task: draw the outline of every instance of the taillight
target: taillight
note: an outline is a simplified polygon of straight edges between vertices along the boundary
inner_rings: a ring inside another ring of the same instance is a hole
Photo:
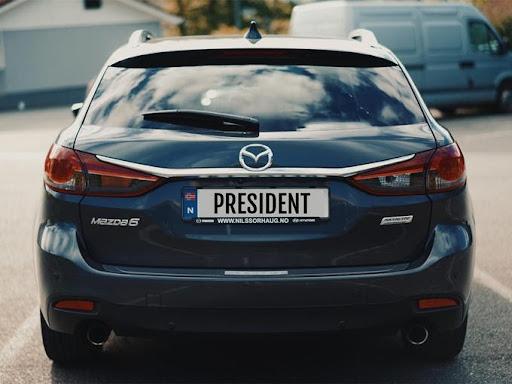
[[[353,176],[350,180],[357,187],[371,194],[378,195],[410,195],[443,192],[453,190],[464,185],[466,180],[464,159],[458,145],[454,143],[434,150],[418,153],[410,160],[373,170]]]
[[[353,176],[351,179],[356,186],[371,194],[380,195],[400,195],[421,194],[425,194],[425,171],[427,163],[432,155],[433,151],[426,151],[415,155],[412,159],[396,164],[383,167]]]
[[[161,179],[155,176],[102,162],[93,155],[88,153],[77,151],[53,144],[45,162],[45,183],[50,188],[60,192],[98,196],[128,197],[141,195],[161,184]]]
[[[84,193],[86,185],[85,177],[82,169],[82,165],[76,153],[71,149],[57,145],[53,145],[50,149],[45,161],[45,165],[44,180],[46,185],[51,189],[59,192],[63,192],[75,194],[80,194]]]
[[[435,152],[429,164],[429,171],[427,177],[427,192],[430,193],[443,192],[453,190],[464,185],[466,181],[465,163],[464,158],[457,144],[454,143],[450,145],[438,148]]]
[[[77,151],[78,156],[84,165],[87,175],[87,195],[102,196],[122,196],[126,197],[142,195],[160,184],[161,180],[159,177],[102,162],[91,154]]]

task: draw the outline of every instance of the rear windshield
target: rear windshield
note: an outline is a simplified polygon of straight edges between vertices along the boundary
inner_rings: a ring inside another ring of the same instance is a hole
[[[178,127],[166,123],[144,120],[142,112],[183,109],[218,112],[257,118],[262,132],[291,131],[322,125],[331,127],[349,123],[380,127],[413,124],[424,122],[424,117],[416,99],[402,71],[396,66],[364,68],[303,65],[282,65],[252,64],[248,65],[208,65],[159,68],[133,68],[111,67],[107,69],[87,113],[85,124],[106,127],[116,127],[166,129],[190,129],[190,127]]]

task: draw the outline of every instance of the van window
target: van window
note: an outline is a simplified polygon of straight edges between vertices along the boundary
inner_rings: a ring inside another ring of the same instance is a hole
[[[478,21],[469,21],[469,30],[470,44],[473,51],[478,52],[489,54],[499,54],[501,50],[500,42],[495,34],[489,27],[486,23]]]

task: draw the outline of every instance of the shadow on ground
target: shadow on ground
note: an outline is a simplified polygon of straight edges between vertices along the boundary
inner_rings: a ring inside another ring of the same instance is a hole
[[[455,361],[445,363],[423,362],[407,354],[398,337],[323,336],[192,336],[155,340],[146,340],[116,337],[106,348],[100,359],[91,366],[83,367],[61,367],[54,364],[52,372],[53,382],[128,382],[132,383],[175,382],[197,383],[202,382],[326,382],[426,382],[453,382],[455,377],[468,377],[463,365]],[[436,377],[432,376],[433,371],[437,371]]]
[[[98,361],[72,367],[65,367],[53,364],[51,373],[52,383],[159,383],[168,382],[191,383],[212,383],[231,382],[254,383],[447,383],[512,383],[512,344],[509,339],[512,326],[512,306],[510,302],[481,285],[476,285],[473,292],[467,340],[464,350],[458,358],[449,362],[423,361],[407,353],[398,337],[342,336],[309,335],[305,336],[196,336],[165,338],[154,340],[115,337],[109,341]]]

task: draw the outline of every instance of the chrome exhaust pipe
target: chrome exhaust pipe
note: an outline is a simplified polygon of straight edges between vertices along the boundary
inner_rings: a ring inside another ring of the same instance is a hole
[[[101,346],[105,344],[109,337],[111,332],[111,329],[102,323],[97,322],[92,324],[87,328],[86,335],[88,342],[95,346]]]
[[[428,329],[424,326],[419,324],[415,324],[405,329],[405,337],[408,343],[415,345],[421,345],[425,344],[428,340],[430,335]]]

